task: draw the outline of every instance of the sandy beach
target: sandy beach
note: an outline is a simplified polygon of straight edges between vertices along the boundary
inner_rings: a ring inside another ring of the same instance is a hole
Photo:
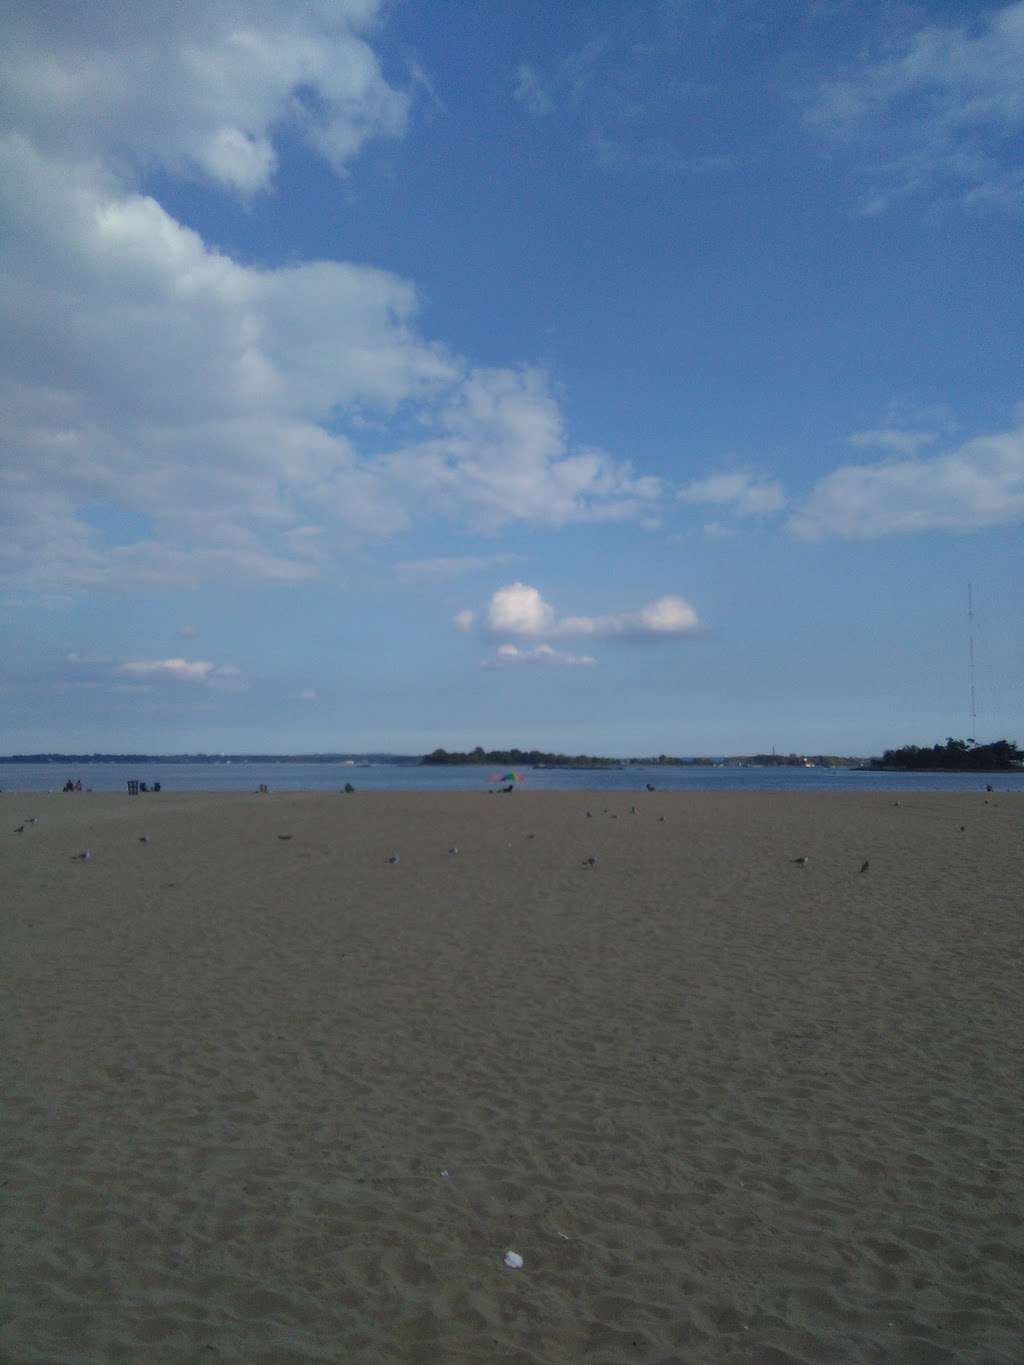
[[[1019,1363],[1024,1332],[1024,797],[971,795],[664,793],[356,794],[0,796],[3,986],[2,1360],[12,1362],[203,1361],[781,1365],[785,1362]]]

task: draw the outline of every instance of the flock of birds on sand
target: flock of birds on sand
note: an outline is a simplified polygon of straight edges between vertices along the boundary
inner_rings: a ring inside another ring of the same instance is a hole
[[[37,823],[37,816],[26,817],[23,822],[11,832],[15,834],[24,834],[26,827]],[[86,862],[92,859],[91,849],[85,849],[72,857],[72,861]],[[590,869],[596,868],[599,860],[597,856],[591,855],[583,859],[581,866]],[[805,868],[809,862],[808,856],[803,855],[790,859],[793,864]],[[400,863],[399,851],[393,851],[385,861],[392,866]],[[864,859],[859,870],[860,874],[866,874],[870,868],[870,859]],[[291,833],[277,834],[279,841],[288,842],[294,837]],[[460,854],[460,846],[454,845],[448,848],[449,857]],[[618,815],[605,807],[602,813],[612,819],[617,819]],[[137,841],[146,845],[149,841],[149,834],[141,834]],[[589,808],[585,812],[585,819],[593,819],[593,812]],[[630,805],[630,814],[636,816],[638,812],[636,805]],[[657,818],[660,823],[665,823],[665,817],[662,815]],[[527,839],[536,838],[535,833],[526,834]],[[897,800],[892,803],[894,807],[900,807],[901,803]],[[960,833],[965,831],[966,825],[959,825]],[[648,784],[649,791],[654,789]]]
[[[28,826],[36,825],[38,817],[33,816],[24,818],[22,823],[11,832],[15,834],[23,834]],[[92,859],[92,851],[87,848],[72,857],[72,861],[88,862]],[[583,860],[581,866],[590,869],[596,868],[599,860],[592,854]],[[803,855],[790,859],[793,864],[805,868],[809,862],[808,856]],[[386,862],[391,865],[397,865],[400,861],[399,851],[394,851],[387,857]],[[859,870],[860,874],[866,874],[870,868],[870,859],[864,859]],[[294,837],[291,833],[277,834],[278,839],[283,842],[289,841]],[[456,844],[448,848],[449,856],[459,855],[460,849]],[[604,807],[602,813],[611,819],[617,819],[618,815]],[[137,841],[146,845],[149,841],[149,834],[141,834]],[[630,806],[630,814],[634,816],[638,815],[638,810],[635,804]],[[593,811],[588,808],[585,812],[585,819],[593,819]],[[897,808],[902,805],[898,799],[891,803]],[[535,833],[526,834],[526,839],[535,839]],[[665,815],[659,815],[658,822],[665,823]],[[962,824],[958,827],[960,832],[965,832],[966,826]],[[647,784],[647,791],[656,790],[651,784]]]

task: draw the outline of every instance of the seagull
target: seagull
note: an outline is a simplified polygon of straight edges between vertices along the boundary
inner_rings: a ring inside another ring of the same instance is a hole
[[[860,871],[862,874],[867,872],[870,866],[869,860],[864,860],[861,866]]]
[[[959,828],[960,832],[965,832],[966,827],[964,826],[966,825],[961,825]]]
[[[28,817],[24,819],[24,824],[35,824],[37,821],[37,817]]]
[[[73,856],[73,860],[87,861],[91,859],[91,851],[87,849]]]
[[[457,855],[459,852],[459,846],[453,846],[448,849],[449,855]]]
[[[24,824],[11,831],[17,834],[20,834],[24,832]]]
[[[279,840],[286,841],[291,839],[294,836],[290,834],[280,834],[277,836]]]
[[[901,806],[901,801],[897,800],[893,802],[893,806],[897,808]]]
[[[665,817],[663,816],[659,816],[659,822],[664,823],[665,819]]]
[[[598,861],[597,857],[593,856],[590,856],[583,861],[583,866],[595,867]]]
[[[530,833],[525,837],[528,839],[533,839],[536,837],[534,833]]]
[[[144,843],[149,843],[149,836],[146,834],[142,834],[139,838],[139,842]]]
[[[390,864],[398,864],[400,860],[398,852],[394,852],[386,861]]]
[[[592,818],[592,813],[589,809],[587,812],[586,810],[586,818]]]
[[[807,864],[808,860],[807,856],[802,856],[792,859],[792,862],[798,865],[804,866]]]

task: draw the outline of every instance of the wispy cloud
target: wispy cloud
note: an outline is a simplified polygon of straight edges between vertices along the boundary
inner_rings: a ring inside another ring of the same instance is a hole
[[[580,145],[600,168],[617,173],[634,171],[701,176],[731,170],[736,163],[732,150],[706,146],[697,129],[707,125],[692,118],[692,110],[706,105],[715,95],[714,88],[703,82],[681,80],[673,67],[671,54],[656,44],[619,42],[606,33],[595,36],[546,69],[525,62],[515,69],[512,85],[514,100],[534,120],[556,118],[572,130]]]
[[[842,466],[821,480],[789,521],[789,530],[801,539],[816,540],[831,536],[859,539],[930,530],[969,531],[1024,521],[1024,424],[1004,432],[978,437],[947,453],[924,458],[910,458],[869,465]]]
[[[122,663],[115,671],[119,674],[183,682],[208,684],[224,680],[236,680],[240,672],[235,666],[228,664],[218,665],[202,660],[191,661],[179,657],[156,660],[133,660]]]
[[[780,483],[767,479],[760,479],[748,471],[736,471],[714,475],[688,484],[678,490],[677,499],[681,502],[700,505],[717,505],[729,509],[738,517],[745,518],[777,512],[785,505],[785,497]]]
[[[928,431],[910,430],[888,427],[889,428],[871,429],[852,434],[848,439],[848,444],[859,449],[879,450],[895,454],[914,454],[919,450],[935,441],[937,433]]]
[[[965,204],[990,205],[1024,211],[1024,168],[1021,163],[1021,131],[1024,126],[1024,3],[1019,2],[980,14],[972,25],[927,25],[918,28],[881,55],[864,60],[847,73],[820,86],[807,116],[811,125],[842,143],[870,150],[873,186],[860,205],[866,213],[884,212],[894,198],[952,187]]]
[[[589,667],[597,664],[597,659],[589,655],[574,655],[544,644],[531,648],[523,648],[514,644],[508,643],[498,646],[494,655],[482,661],[481,667],[489,669],[527,665],[537,665],[561,667]]]
[[[485,556],[437,557],[431,559],[399,562],[395,567],[395,574],[406,582],[428,582],[448,580],[467,574],[481,571],[513,561],[519,557],[511,553],[497,553]]]
[[[515,99],[528,114],[535,118],[540,118],[551,112],[554,106],[552,99],[545,88],[540,75],[536,68],[528,64],[522,64],[516,68],[513,89]]]

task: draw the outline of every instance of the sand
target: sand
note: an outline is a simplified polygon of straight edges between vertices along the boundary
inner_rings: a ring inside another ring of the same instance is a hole
[[[1024,1013],[1022,1009],[1024,797],[848,794],[356,794],[1,796],[4,1166],[0,1191],[5,1292],[0,1351],[3,1361],[474,1362],[711,1362],[1014,1362],[1024,1339]]]

